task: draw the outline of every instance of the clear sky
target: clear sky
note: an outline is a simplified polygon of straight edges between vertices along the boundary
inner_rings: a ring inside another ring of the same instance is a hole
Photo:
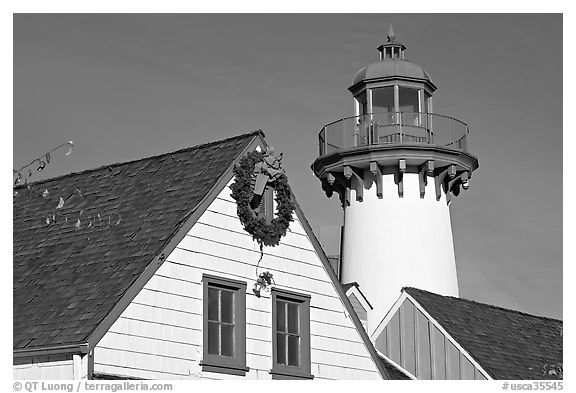
[[[284,154],[284,166],[301,207],[312,225],[338,225],[342,220],[338,198],[327,199],[309,167],[318,153],[317,134],[324,124],[353,114],[352,97],[347,90],[356,71],[378,58],[376,47],[385,40],[389,24],[393,24],[398,40],[407,45],[406,58],[423,66],[438,87],[434,97],[434,112],[458,118],[471,126],[471,151],[479,157],[480,167],[473,175],[470,188],[454,200],[451,210],[460,292],[463,297],[546,316],[562,318],[562,16],[558,14],[431,14],[314,14],[306,15],[228,14],[20,15],[14,16],[14,97],[13,162],[15,169],[67,140],[75,140],[74,152],[66,157],[61,151],[38,179],[163,153],[259,129],[266,133],[267,141]]]

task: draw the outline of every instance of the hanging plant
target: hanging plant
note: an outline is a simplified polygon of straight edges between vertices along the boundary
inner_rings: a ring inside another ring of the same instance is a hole
[[[275,246],[279,244],[280,240],[286,233],[293,218],[293,214],[295,206],[292,197],[292,193],[286,176],[278,165],[282,155],[274,156],[269,152],[262,153],[255,151],[244,157],[234,169],[235,181],[231,186],[232,196],[237,202],[237,214],[244,228],[260,246],[261,251],[264,246]],[[250,204],[254,197],[254,190],[253,181],[254,177],[263,174],[268,176],[267,186],[273,188],[275,192],[276,210],[275,217],[269,222],[255,214]],[[272,161],[277,165],[270,165]]]

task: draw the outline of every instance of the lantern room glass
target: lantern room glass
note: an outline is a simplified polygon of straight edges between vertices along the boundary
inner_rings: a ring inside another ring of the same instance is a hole
[[[377,88],[372,90],[372,113],[385,112],[395,112],[394,97],[394,86],[389,86],[387,87]]]
[[[419,112],[419,90],[417,89],[407,88],[403,87],[399,87],[399,111],[409,113],[415,113]]]
[[[420,113],[432,113],[432,97],[425,89],[396,85],[389,85],[391,86],[377,87],[366,90],[354,97],[357,103],[356,111],[357,115],[361,116],[369,114],[376,115],[384,115],[392,121],[394,120],[397,112],[401,112],[403,116],[410,117],[421,116]],[[397,89],[397,95],[395,95],[395,89]]]

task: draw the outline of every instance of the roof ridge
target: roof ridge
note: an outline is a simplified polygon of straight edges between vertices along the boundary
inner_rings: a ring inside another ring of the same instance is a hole
[[[184,148],[177,150],[140,158],[128,161],[105,164],[95,168],[91,168],[75,172],[72,172],[45,179],[39,180],[25,184],[21,184],[13,187],[13,190],[18,190],[29,186],[33,186],[60,179],[70,176],[85,174],[90,172],[94,172],[108,168],[111,168],[123,165],[130,164],[154,158],[158,158],[173,154],[180,153],[197,149],[204,148],[208,146],[222,143],[237,139],[247,138],[251,136],[260,135],[264,138],[266,134],[260,129],[219,140]]]
[[[428,293],[433,295],[442,297],[449,298],[459,301],[473,303],[483,306],[488,306],[488,307],[502,310],[508,312],[525,315],[531,317],[542,319],[550,320],[563,323],[562,320],[550,317],[531,314],[525,312],[491,304],[487,303],[484,303],[477,301],[469,299],[456,297],[452,296],[438,294],[433,292],[413,287],[403,287],[402,290],[414,290]]]

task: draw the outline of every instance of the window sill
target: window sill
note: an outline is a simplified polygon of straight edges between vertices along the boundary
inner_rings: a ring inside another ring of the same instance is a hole
[[[213,364],[203,362],[199,364],[202,366],[202,371],[205,372],[223,373],[224,374],[234,375],[245,376],[249,369],[248,367],[236,367]]]
[[[268,372],[272,375],[272,379],[277,380],[310,380],[314,379],[314,375],[305,373],[298,370],[290,371],[271,370]]]

